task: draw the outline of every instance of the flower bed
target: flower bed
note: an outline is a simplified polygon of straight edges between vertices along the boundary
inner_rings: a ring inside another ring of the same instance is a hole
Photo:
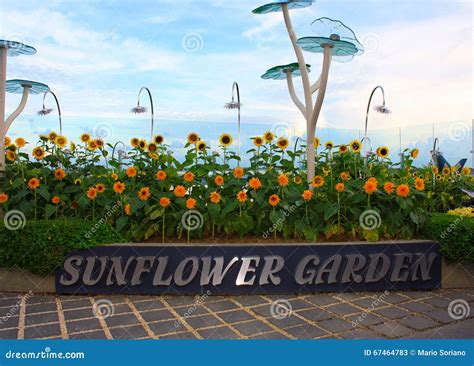
[[[177,161],[160,134],[151,142],[135,138],[131,140],[132,147],[123,163],[109,152],[113,146],[83,133],[80,144],[68,144],[66,138],[52,133],[42,136],[30,155],[23,151],[26,143],[21,137],[13,143],[7,138],[7,178],[0,189],[0,208],[5,211],[20,210],[28,219],[77,218],[107,222],[129,240],[138,241],[157,236],[163,242],[167,240],[217,239],[227,236],[270,238],[281,240],[350,240],[409,239],[419,236],[428,214],[458,207],[464,198],[459,187],[474,188],[468,167],[459,174],[447,167],[440,172],[435,168],[414,169],[413,162],[419,153],[416,149],[403,151],[403,164],[390,162],[388,148],[383,146],[365,160],[361,155],[361,142],[356,140],[345,145],[335,146],[329,140],[323,147],[316,138],[316,177],[309,184],[305,182],[305,148],[296,144],[290,148],[287,138],[276,138],[270,131],[253,139],[255,147],[247,152],[250,163],[244,167],[239,166],[240,159],[231,148],[232,136],[225,134],[221,135],[219,152],[212,151],[196,133],[189,133],[184,159]]]

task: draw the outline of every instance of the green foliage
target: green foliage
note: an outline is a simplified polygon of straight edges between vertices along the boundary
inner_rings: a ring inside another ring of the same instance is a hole
[[[468,216],[459,216],[439,213],[433,214],[424,227],[423,234],[425,238],[432,239],[440,242],[443,256],[448,262],[470,263],[474,263],[474,219]]]
[[[108,244],[118,242],[123,242],[122,236],[118,234],[108,224],[77,219],[59,219],[53,220],[27,221],[24,227],[18,230],[10,230],[0,223],[0,267],[8,268],[18,266],[33,273],[44,275],[50,274],[64,262],[65,257],[74,250],[88,248],[103,244]]]

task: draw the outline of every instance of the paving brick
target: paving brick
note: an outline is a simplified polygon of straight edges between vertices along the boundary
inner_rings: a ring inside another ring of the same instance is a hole
[[[335,318],[337,319],[331,319],[318,322],[318,326],[319,326],[327,330],[332,333],[339,333],[352,329],[352,325],[348,321],[341,319]]]
[[[148,311],[160,309],[164,309],[166,307],[165,306],[161,301],[157,300],[151,300],[147,301],[133,302],[133,304],[139,312],[140,311]]]
[[[208,314],[209,315],[204,315],[196,317],[192,317],[188,318],[185,319],[188,324],[195,329],[205,328],[209,327],[213,327],[223,325],[223,323],[216,317],[214,315]]]
[[[136,325],[140,323],[134,314],[130,313],[131,314],[127,314],[113,315],[104,319],[109,327],[125,326],[130,325]]]
[[[362,314],[358,314],[345,317],[345,320],[349,321],[355,327],[372,325],[377,324],[384,322],[383,318],[373,313],[360,313]]]
[[[272,332],[261,334],[249,336],[249,339],[288,339],[288,337],[280,333],[275,331],[276,332]]]
[[[385,338],[381,336],[372,331],[365,329],[355,329],[350,331],[340,334],[341,338],[346,339],[382,339]]]
[[[405,303],[398,305],[401,307],[409,311],[414,312],[421,313],[429,311],[434,309],[435,308],[431,305],[416,301],[412,301],[412,302]]]
[[[234,329],[235,328],[245,336],[250,336],[255,335],[261,333],[269,332],[273,330],[271,327],[264,323],[260,321],[256,320],[253,320],[248,322],[236,324],[233,325]]]
[[[56,312],[51,312],[47,313],[40,314],[26,315],[25,318],[25,326],[44,324],[48,323],[57,322],[59,321],[58,313]]]
[[[228,323],[233,323],[246,321],[255,319],[254,318],[254,317],[247,312],[243,310],[234,310],[232,311],[219,313],[219,317],[223,319],[223,321],[227,322]]]
[[[325,307],[325,310],[332,312],[338,315],[344,316],[359,313],[362,311],[360,309],[347,303],[342,303],[340,304],[332,305]]]
[[[176,317],[169,310],[163,309],[158,309],[160,310],[155,310],[151,311],[143,312],[140,313],[143,319],[147,322],[152,322],[156,321],[173,319]]]
[[[381,334],[389,338],[398,338],[406,336],[414,331],[394,321],[391,321],[375,325],[369,327],[376,332]]]
[[[97,330],[97,331],[86,332],[71,334],[69,334],[69,339],[93,339],[91,340],[100,339],[106,339],[105,331],[101,330]]]
[[[269,304],[269,300],[266,299],[260,296],[242,296],[240,297],[235,297],[234,299],[239,303],[244,306],[250,307],[253,306],[261,305],[265,304]]]
[[[313,304],[322,306],[340,303],[340,300],[337,299],[330,295],[318,294],[320,295],[312,295],[305,298],[305,300],[310,302]]]
[[[224,311],[231,310],[239,309],[239,306],[233,302],[228,300],[223,300],[225,301],[220,301],[216,302],[208,303],[205,304],[207,308],[208,308],[212,311],[216,312],[220,312]]]
[[[25,309],[25,314],[29,315],[30,314],[40,313],[57,311],[57,306],[55,302],[45,302],[47,303],[42,303],[28,304]]]
[[[267,320],[279,328],[283,329],[303,324],[307,323],[306,322],[305,320],[300,318],[293,314],[289,314],[291,315],[285,317],[281,319],[273,318],[274,317],[268,318],[267,319]]]
[[[423,314],[431,318],[444,324],[447,324],[456,321],[456,319],[452,318],[449,314],[447,310],[448,309],[437,309]]]
[[[27,339],[34,339],[50,337],[56,336],[60,336],[61,334],[59,323],[54,323],[54,324],[26,327],[24,330],[24,338]]]
[[[147,337],[148,335],[145,329],[140,325],[135,325],[137,326],[131,326],[119,327],[110,329],[111,334],[114,339],[134,339],[138,338]]]
[[[215,328],[205,329],[199,330],[198,333],[205,339],[239,339],[239,336],[230,329],[231,328],[225,327],[218,327],[220,328]]]
[[[209,313],[209,311],[202,306],[198,306],[194,305],[192,306],[186,306],[174,308],[174,309],[180,316],[184,317],[188,317],[200,315],[204,315]]]
[[[295,326],[297,327],[286,328],[285,331],[298,339],[312,339],[319,338],[325,336],[329,334],[328,332],[322,329],[317,327],[310,324],[303,324],[305,325]]]
[[[97,330],[101,330],[102,328],[100,321],[96,318],[90,318],[88,319],[77,320],[71,321],[66,321],[66,326],[68,333],[73,333],[85,331]]]
[[[0,330],[0,339],[17,339],[18,331],[18,329],[16,328],[10,328],[12,329]]]
[[[409,315],[409,312],[406,310],[397,308],[397,307],[390,306],[385,308],[373,310],[375,311],[373,312],[384,316],[390,319],[397,319]]]
[[[160,337],[163,335],[170,333],[182,332],[187,330],[182,323],[175,319],[176,320],[169,320],[151,323],[146,323],[153,332],[155,334]]]
[[[403,318],[400,322],[400,324],[418,330],[423,330],[434,327],[439,325],[439,323],[431,319],[420,316],[407,316],[409,317]]]
[[[319,308],[313,308],[311,309],[303,310],[296,312],[300,315],[311,321],[319,321],[326,320],[332,318],[336,316],[335,314],[323,309]]]
[[[191,333],[189,332],[183,332],[179,333],[168,335],[159,338],[162,339],[196,339],[197,337]]]

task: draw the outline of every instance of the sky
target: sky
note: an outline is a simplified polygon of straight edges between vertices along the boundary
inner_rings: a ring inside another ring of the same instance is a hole
[[[214,131],[219,123],[229,124],[236,120],[234,111],[224,110],[223,105],[231,99],[232,82],[239,82],[242,100],[242,123],[252,131],[262,132],[272,126],[289,126],[298,136],[305,132],[305,121],[290,99],[284,81],[263,80],[259,77],[269,68],[296,60],[280,13],[254,15],[250,11],[263,3],[257,1],[189,0],[176,1],[166,0],[63,0],[0,0],[0,12],[4,14],[0,27],[0,38],[18,41],[34,46],[38,51],[36,55],[8,58],[7,79],[28,79],[48,84],[59,96],[67,135],[83,127],[93,130],[100,123],[107,123],[117,137],[124,132],[146,136],[149,128],[145,119],[130,114],[140,87],[147,86],[153,94],[158,129],[174,134],[174,126],[194,125]],[[340,20],[353,29],[366,51],[348,63],[332,63],[326,97],[318,123],[319,127],[357,131],[363,129],[368,96],[375,86],[382,85],[386,91],[387,105],[393,113],[387,117],[371,113],[370,128],[393,130],[403,126],[405,132],[420,125],[454,123],[466,136],[466,145],[472,136],[473,100],[473,6],[471,1],[417,0],[318,0],[310,7],[292,11],[291,16],[298,37],[313,35],[310,22],[322,16]],[[31,96],[23,115],[10,131],[12,135],[28,132],[39,132],[52,128],[33,114],[41,108],[42,96]],[[312,82],[318,79],[322,63],[322,55],[305,53],[306,62],[312,65]],[[7,98],[7,115],[15,109],[21,96],[9,94]],[[297,91],[301,96],[300,79],[295,79]],[[376,94],[374,104],[380,103],[380,95]],[[144,97],[141,104],[148,105]]]

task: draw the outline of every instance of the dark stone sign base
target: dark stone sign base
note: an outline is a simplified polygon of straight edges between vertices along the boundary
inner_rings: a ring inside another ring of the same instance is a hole
[[[371,243],[278,244],[266,245],[261,244],[176,245],[140,244],[102,246],[71,253],[65,261],[63,267],[57,270],[55,282],[56,292],[66,294],[157,294],[178,295],[271,294],[294,293],[417,290],[428,290],[439,288],[441,283],[441,257],[439,244],[432,241],[400,241]]]

